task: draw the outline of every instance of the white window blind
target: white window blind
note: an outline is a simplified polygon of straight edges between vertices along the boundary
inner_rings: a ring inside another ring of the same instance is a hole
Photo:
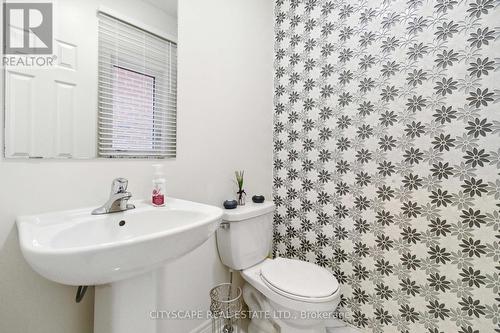
[[[99,13],[99,69],[98,92],[98,153],[100,157],[127,158],[157,158],[176,157],[176,138],[177,44],[103,13]]]

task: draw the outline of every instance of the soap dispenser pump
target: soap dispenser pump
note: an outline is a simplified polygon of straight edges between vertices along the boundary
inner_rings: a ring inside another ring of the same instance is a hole
[[[153,164],[154,172],[154,177],[152,183],[153,183],[152,196],[152,204],[155,206],[165,206],[165,188],[166,182],[163,173],[163,166],[160,164]]]

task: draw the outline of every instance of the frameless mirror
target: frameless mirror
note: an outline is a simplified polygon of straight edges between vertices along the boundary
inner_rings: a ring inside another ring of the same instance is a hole
[[[5,2],[3,7],[4,15],[3,65],[4,95],[4,142],[6,158],[159,158],[176,157],[177,39],[177,0],[60,0],[28,3]]]

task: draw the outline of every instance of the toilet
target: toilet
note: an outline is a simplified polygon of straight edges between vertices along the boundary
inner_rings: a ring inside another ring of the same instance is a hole
[[[245,281],[243,289],[243,297],[250,310],[250,321],[248,333],[325,333],[327,321],[334,319],[332,314],[338,305],[340,298],[340,288],[337,280],[328,270],[312,263],[279,257],[274,259],[268,258],[272,245],[274,204],[267,201],[263,203],[249,203],[231,210],[225,210],[222,223],[216,234],[219,254],[223,264],[233,270],[239,271]]]

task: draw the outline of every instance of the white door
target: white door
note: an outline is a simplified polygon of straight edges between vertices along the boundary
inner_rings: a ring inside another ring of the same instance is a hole
[[[5,66],[5,156],[12,158],[91,158],[96,156],[97,73],[97,21],[95,7],[87,5],[86,1],[70,0],[58,0],[53,2],[54,37],[53,48],[54,65],[41,67],[33,66]],[[22,31],[13,21],[13,34],[22,39]],[[35,42],[35,36],[29,36]]]

